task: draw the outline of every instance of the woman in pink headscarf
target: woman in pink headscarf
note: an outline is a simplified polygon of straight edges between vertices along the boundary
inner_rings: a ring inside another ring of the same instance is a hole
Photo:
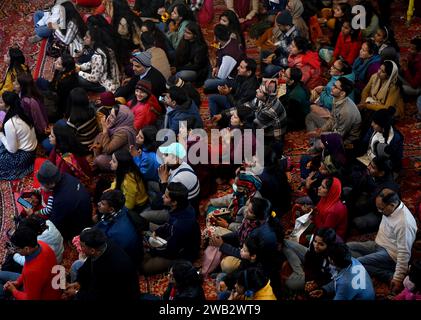
[[[340,201],[341,191],[341,183],[339,179],[332,177],[330,177],[323,180],[318,190],[318,196],[321,198],[316,207],[316,211],[313,218],[313,221],[317,229],[324,228],[333,228],[336,232],[337,235],[344,239],[346,234],[347,226],[348,214],[346,206]]]
[[[134,116],[130,109],[126,106],[117,104],[112,109],[107,119],[101,118],[101,122],[102,132],[97,136],[93,145],[89,148],[94,151],[95,158],[94,165],[101,170],[108,171],[111,169],[109,163],[111,159],[111,155],[116,151],[123,148],[128,150],[130,145],[135,145],[136,130],[134,128]]]

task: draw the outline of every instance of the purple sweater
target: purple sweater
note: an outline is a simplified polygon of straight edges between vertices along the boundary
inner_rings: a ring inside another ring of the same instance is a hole
[[[43,103],[33,98],[27,97],[22,97],[21,104],[23,109],[26,115],[32,119],[37,134],[44,134],[46,129],[48,125],[48,118],[47,114],[46,109]]]

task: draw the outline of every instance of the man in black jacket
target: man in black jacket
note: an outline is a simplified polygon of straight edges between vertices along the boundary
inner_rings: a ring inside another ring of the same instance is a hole
[[[163,75],[156,69],[151,65],[151,59],[152,57],[150,52],[146,51],[142,52],[137,52],[132,55],[132,65],[134,74],[132,78],[124,85],[117,89],[115,93],[115,97],[124,97],[128,101],[133,99],[136,85],[139,80],[143,80],[148,81],[152,84],[152,93],[157,97],[161,96],[165,92],[166,88],[166,81]]]
[[[145,254],[143,269],[143,274],[153,274],[167,271],[174,260],[181,259],[192,261],[198,258],[200,247],[200,228],[196,218],[195,210],[190,204],[188,198],[188,190],[181,182],[171,182],[168,185],[163,198],[164,205],[170,207],[170,217],[169,222],[161,226],[154,231],[152,238],[160,237],[167,241],[166,246],[158,248],[150,248],[149,254]]]
[[[242,60],[237,69],[238,72],[231,88],[228,85],[218,86],[219,94],[213,94],[209,96],[209,106],[211,117],[221,113],[223,110],[238,106],[255,98],[256,94],[256,89],[258,88],[259,84],[255,74],[256,70],[256,64],[255,60],[248,58]]]
[[[82,231],[80,235],[80,242],[82,251],[87,257],[87,259],[77,272],[77,281],[69,285],[64,294],[67,299],[74,298],[77,300],[84,300],[113,301],[117,300],[122,301],[134,300],[138,299],[140,291],[137,271],[130,258],[125,251],[113,243],[108,241],[103,231],[97,228],[90,228]]]

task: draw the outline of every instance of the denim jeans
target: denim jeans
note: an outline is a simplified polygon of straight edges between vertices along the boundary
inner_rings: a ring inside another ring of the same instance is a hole
[[[3,288],[4,284],[9,281],[15,281],[19,278],[20,274],[18,273],[11,272],[7,271],[0,271],[0,300],[2,300],[6,298],[6,293]]]
[[[47,138],[43,140],[41,144],[47,153],[48,155],[51,152],[54,147],[51,143],[50,144],[49,138]],[[54,124],[62,126],[66,126],[67,124],[66,120],[62,119],[60,119]]]
[[[43,26],[39,26],[37,25],[38,21],[42,19],[44,15],[44,11],[40,10],[39,10],[34,13],[34,26],[36,35],[37,35],[42,38],[48,38],[52,34],[53,30],[49,29],[47,25]]]
[[[178,72],[177,71],[176,75],[179,79],[180,78],[185,81],[190,82],[194,82],[197,78],[197,73],[196,71],[188,70],[182,70]]]
[[[207,79],[204,84],[204,89],[205,93],[216,93],[217,91],[217,87],[220,86],[226,85],[230,87],[233,84],[234,80],[232,79],[227,79],[229,78],[224,79],[214,78],[209,78],[211,79]]]
[[[368,273],[372,276],[376,277],[380,280],[388,283],[392,278],[396,267],[396,263],[390,256],[384,248],[378,245],[377,245],[375,241],[367,241],[365,242],[351,242],[347,243],[347,244],[351,251],[352,256],[360,261],[366,269]]]
[[[220,112],[224,110],[232,107],[227,97],[223,95],[217,94],[211,94],[213,95],[209,95],[208,100],[210,115],[213,116],[220,113]]]

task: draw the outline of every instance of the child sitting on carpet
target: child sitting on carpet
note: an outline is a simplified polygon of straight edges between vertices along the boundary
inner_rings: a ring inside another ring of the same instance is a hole
[[[413,262],[409,269],[409,273],[406,277],[403,282],[404,288],[401,293],[394,297],[394,300],[421,300],[421,261],[418,260]]]

